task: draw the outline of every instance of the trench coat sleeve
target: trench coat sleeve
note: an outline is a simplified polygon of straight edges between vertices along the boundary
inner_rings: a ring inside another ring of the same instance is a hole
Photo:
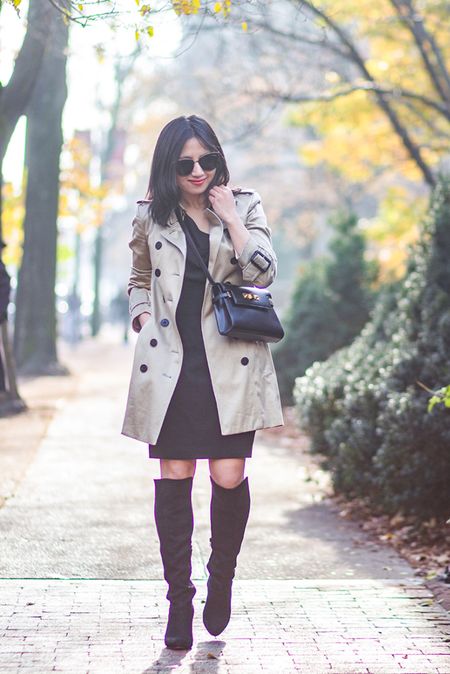
[[[268,226],[266,216],[261,203],[261,196],[255,191],[250,202],[246,217],[245,225],[251,235],[237,259],[238,263],[242,270],[244,282],[247,282],[259,287],[267,287],[273,282],[276,276],[277,268],[277,258],[272,246],[271,235],[271,230]]]
[[[140,214],[139,205],[136,214],[132,222],[132,237],[128,244],[132,252],[132,263],[127,290],[129,297],[129,312],[131,319],[132,327],[135,332],[139,332],[141,328],[140,322],[138,318],[141,313],[146,312],[151,313],[151,281],[152,269],[148,242],[144,220]]]

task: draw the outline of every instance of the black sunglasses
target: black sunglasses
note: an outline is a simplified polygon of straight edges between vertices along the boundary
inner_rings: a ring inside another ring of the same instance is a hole
[[[212,152],[204,155],[199,158],[198,162],[201,168],[205,171],[210,171],[219,168],[222,160],[220,154],[216,152]],[[195,161],[191,159],[180,159],[176,161],[176,171],[178,175],[184,177],[190,175],[194,169]]]

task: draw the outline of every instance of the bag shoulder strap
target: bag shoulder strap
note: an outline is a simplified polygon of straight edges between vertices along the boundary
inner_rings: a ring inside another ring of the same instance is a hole
[[[179,210],[177,210],[177,214],[179,219],[180,224],[194,251],[197,256],[202,268],[211,284],[214,285],[216,284],[207,267],[205,264],[203,259],[191,235],[187,226],[185,225],[184,218]]]

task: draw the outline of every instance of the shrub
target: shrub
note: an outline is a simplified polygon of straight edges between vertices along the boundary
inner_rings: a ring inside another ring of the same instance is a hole
[[[356,231],[357,220],[355,215],[339,213],[329,221],[334,230],[334,236],[330,244],[331,258],[324,260],[316,260],[309,263],[302,272],[295,287],[288,314],[284,321],[286,336],[272,351],[277,373],[283,404],[292,404],[292,394],[295,378],[305,373],[306,369],[315,361],[325,360],[332,353],[350,342],[368,319],[372,296],[369,285],[374,276],[374,266],[364,260],[365,242],[363,235]]]
[[[417,382],[434,388],[448,384],[450,375],[450,178],[441,175],[431,197],[429,211],[422,228],[421,239],[411,252],[408,268],[404,280],[382,291],[364,330],[350,346],[340,350],[324,363],[315,363],[304,376],[296,380],[294,395],[301,425],[312,435],[312,450],[324,454],[327,467],[331,469],[335,488],[349,496],[368,496],[388,513],[400,511],[424,517],[448,514],[450,507],[450,415],[442,404],[428,412],[428,395]]]

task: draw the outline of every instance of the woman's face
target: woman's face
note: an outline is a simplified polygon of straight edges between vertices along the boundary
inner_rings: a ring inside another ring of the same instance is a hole
[[[176,176],[177,183],[182,195],[191,196],[200,195],[206,192],[214,177],[217,169],[209,170],[203,170],[197,162],[200,157],[211,152],[211,151],[204,146],[200,142],[196,137],[191,137],[184,145],[178,159],[191,159],[196,162],[191,173],[187,176]]]

